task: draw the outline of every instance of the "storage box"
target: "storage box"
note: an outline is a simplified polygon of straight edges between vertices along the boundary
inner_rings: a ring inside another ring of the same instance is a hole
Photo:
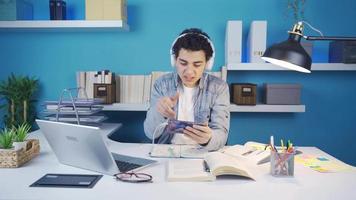
[[[126,0],[86,0],[85,3],[85,12],[86,20],[122,20],[126,21],[127,19],[127,9]]]
[[[39,154],[40,150],[39,140],[35,139],[31,139],[27,141],[26,149],[21,148],[20,150],[4,150],[0,149],[0,168],[14,168],[19,167],[30,160],[34,157]]]
[[[116,96],[116,90],[115,83],[109,84],[104,84],[94,83],[94,98],[100,98],[104,100],[103,104],[111,104],[115,102]]]
[[[257,99],[256,90],[256,84],[246,83],[233,83],[232,85],[231,83],[232,90],[231,94],[232,98],[232,102],[238,105],[256,105],[256,97]]]
[[[300,103],[301,89],[301,85],[299,84],[264,84],[265,95],[264,99],[266,104],[285,105],[299,105]]]
[[[330,42],[329,47],[329,62],[332,63],[356,63],[356,41],[333,41],[335,42]]]
[[[21,20],[32,20],[33,18],[33,9],[32,4],[27,1],[23,0],[0,0],[0,21],[4,21]]]

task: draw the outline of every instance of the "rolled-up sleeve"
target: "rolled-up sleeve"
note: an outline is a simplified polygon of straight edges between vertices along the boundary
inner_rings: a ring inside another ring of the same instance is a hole
[[[227,83],[225,82],[225,83],[220,85],[217,91],[217,95],[214,103],[213,104],[211,112],[211,119],[209,123],[209,126],[212,130],[212,136],[205,148],[211,151],[217,150],[221,148],[226,144],[228,136],[230,123],[230,113],[229,109],[230,105],[230,98],[229,89]]]

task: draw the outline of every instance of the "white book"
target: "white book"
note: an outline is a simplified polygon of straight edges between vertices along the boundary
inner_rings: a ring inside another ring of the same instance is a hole
[[[76,72],[77,83],[77,87],[83,89],[79,89],[78,94],[78,98],[83,98],[87,97],[85,96],[85,92],[86,76],[86,72],[82,71],[77,71],[79,72]]]
[[[145,103],[148,103],[150,101],[150,97],[151,81],[151,75],[145,75],[144,82],[144,86],[143,101],[141,102]]]
[[[267,21],[252,21],[249,32],[247,40],[247,62],[254,63],[264,63],[265,61],[261,59],[261,57],[265,51],[266,50],[267,32]]]
[[[94,84],[96,81],[96,76],[95,78],[96,71],[87,71],[86,74],[86,80],[85,84],[86,92],[88,96],[88,98],[93,98],[94,96]]]
[[[225,61],[227,67],[230,63],[231,64],[241,63],[242,49],[242,21],[232,20],[227,22],[226,32],[225,37]]]

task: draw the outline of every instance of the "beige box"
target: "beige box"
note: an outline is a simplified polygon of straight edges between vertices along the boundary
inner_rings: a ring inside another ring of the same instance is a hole
[[[86,11],[85,15],[86,20],[122,20],[126,21],[127,19],[127,7],[126,0],[86,0],[85,3],[85,11]]]

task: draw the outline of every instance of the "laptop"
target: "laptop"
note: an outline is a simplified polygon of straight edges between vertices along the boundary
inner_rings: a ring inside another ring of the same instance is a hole
[[[98,172],[103,174],[112,175],[122,172],[136,171],[157,162],[156,160],[147,159],[112,153],[108,149],[102,135],[100,128],[96,127],[80,125],[36,119],[36,121],[41,130],[60,163],[76,167]]]

